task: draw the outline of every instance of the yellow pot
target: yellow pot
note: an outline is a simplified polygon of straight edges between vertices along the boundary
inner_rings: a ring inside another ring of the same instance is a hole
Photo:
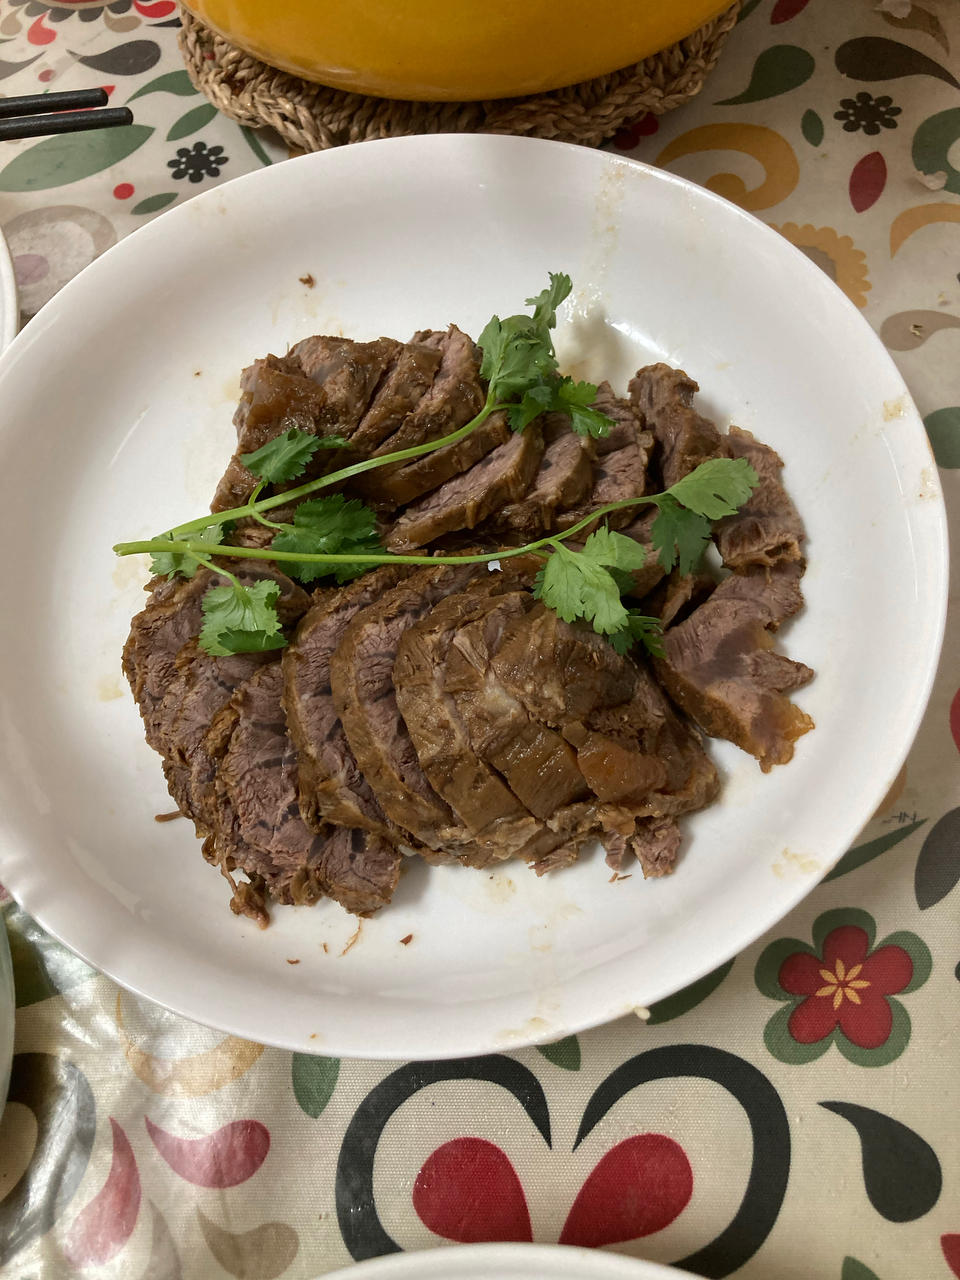
[[[596,0],[588,5],[574,0],[347,0],[185,0],[189,9],[235,44],[274,66],[332,87],[385,97],[418,100],[465,100],[530,94],[556,88],[618,69],[672,44],[727,8],[731,0]]]

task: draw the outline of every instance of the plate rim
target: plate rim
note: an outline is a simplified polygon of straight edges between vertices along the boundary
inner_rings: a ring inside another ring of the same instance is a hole
[[[563,149],[594,165],[641,169],[653,180],[678,187],[707,210],[720,209],[722,218],[731,218],[751,228],[748,234],[764,236],[802,271],[817,276],[820,270],[800,251],[759,218],[688,179],[628,157],[559,142],[517,136],[438,134],[374,140],[363,146],[394,151],[455,147],[459,149]],[[930,701],[944,638],[949,586],[947,524],[941,481],[930,451],[931,475],[928,514],[935,506],[936,516],[930,523],[928,555],[934,555],[933,578],[939,588],[935,611],[931,604],[928,624],[932,641],[918,666],[921,670],[907,720],[910,730],[890,758],[892,763],[872,788],[873,804],[867,812],[841,826],[836,851],[823,859],[824,875],[835,866],[894,781],[915,740]],[[504,1044],[493,1031],[482,1032],[473,1041],[432,1045],[425,1049],[422,1036],[400,1043],[357,1042],[356,1031],[336,1031],[334,1041],[324,1032],[324,1052],[383,1061],[427,1055],[435,1059],[453,1059],[477,1053],[510,1051],[576,1034],[636,1011],[636,1005],[621,1006],[608,1001],[549,1027],[545,1033],[527,1029]],[[211,1019],[209,1012],[198,1009],[182,986],[183,998],[157,997],[118,973],[112,963],[100,963],[92,950],[79,950],[46,921],[43,901],[34,912],[32,883],[22,897],[15,886],[6,885],[13,898],[59,942],[127,990],[193,1020],[231,1034],[249,1037],[252,1031],[226,1010]],[[820,881],[800,880],[778,898],[775,916],[759,925],[741,922],[722,951],[691,965],[682,983],[671,980],[647,1002],[652,1004],[690,985],[753,944],[806,898]],[[862,337],[891,372],[903,394],[917,446],[927,442],[921,420],[900,371],[861,311],[835,286],[834,302],[855,318]],[[86,287],[85,278],[98,271],[97,263],[141,252],[157,234],[158,218],[119,241],[64,286],[41,311],[54,316],[61,300]],[[163,215],[184,222],[195,203],[221,201],[227,188],[271,181],[262,167],[199,194]],[[320,166],[341,163],[356,147],[305,155],[283,164]],[[38,333],[32,322],[0,357],[0,386],[22,347]],[[290,1051],[304,1051],[304,1044],[276,1033],[265,1041]]]
[[[522,1264],[531,1280],[543,1280],[550,1275],[573,1280],[679,1280],[700,1280],[694,1273],[677,1270],[675,1266],[608,1250],[557,1244],[515,1242],[468,1244],[443,1243],[433,1248],[398,1252],[364,1260],[326,1274],[321,1280],[388,1280],[395,1276],[399,1280],[456,1280],[463,1267],[470,1268],[485,1264],[491,1278],[499,1274],[497,1268]]]

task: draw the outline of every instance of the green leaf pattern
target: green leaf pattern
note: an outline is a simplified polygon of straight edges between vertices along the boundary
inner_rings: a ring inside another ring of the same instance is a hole
[[[154,133],[153,127],[137,124],[122,127],[77,134],[67,134],[46,138],[16,155],[0,172],[0,192],[32,192],[70,185],[123,161],[141,147]]]
[[[581,1066],[581,1049],[579,1041],[576,1036],[568,1036],[561,1040],[545,1046],[537,1046],[537,1050],[543,1057],[556,1066],[568,1071],[579,1071]]]
[[[340,1059],[294,1052],[291,1063],[292,1088],[298,1104],[304,1113],[314,1119],[318,1118],[327,1106],[335,1090],[340,1071]]]
[[[176,141],[197,132],[213,120],[217,113],[215,107],[209,103],[205,103],[192,109],[179,118],[171,127],[166,136],[167,141]]]

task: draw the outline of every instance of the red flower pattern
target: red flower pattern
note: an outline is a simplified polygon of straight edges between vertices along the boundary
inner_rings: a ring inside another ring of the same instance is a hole
[[[913,978],[913,960],[903,948],[895,945],[885,946],[868,955],[869,938],[864,929],[850,924],[833,929],[825,939],[821,957],[801,952],[789,955],[780,967],[779,982],[785,992],[806,997],[793,1011],[789,1020],[790,1035],[800,1043],[809,1044],[822,1040],[838,1026],[852,1043],[866,1049],[874,1049],[885,1043],[892,1029],[892,1010],[886,997],[903,991]]]

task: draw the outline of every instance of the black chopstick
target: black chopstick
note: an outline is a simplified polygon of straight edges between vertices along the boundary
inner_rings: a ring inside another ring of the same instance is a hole
[[[70,111],[106,106],[109,96],[103,88],[95,88],[44,94],[36,94],[14,97],[0,97],[0,120],[15,117],[37,115],[50,112]]]
[[[32,137],[41,135],[70,133],[128,125],[133,122],[133,114],[128,107],[101,110],[71,111],[49,115],[26,116],[9,119],[0,119],[0,141]]]

